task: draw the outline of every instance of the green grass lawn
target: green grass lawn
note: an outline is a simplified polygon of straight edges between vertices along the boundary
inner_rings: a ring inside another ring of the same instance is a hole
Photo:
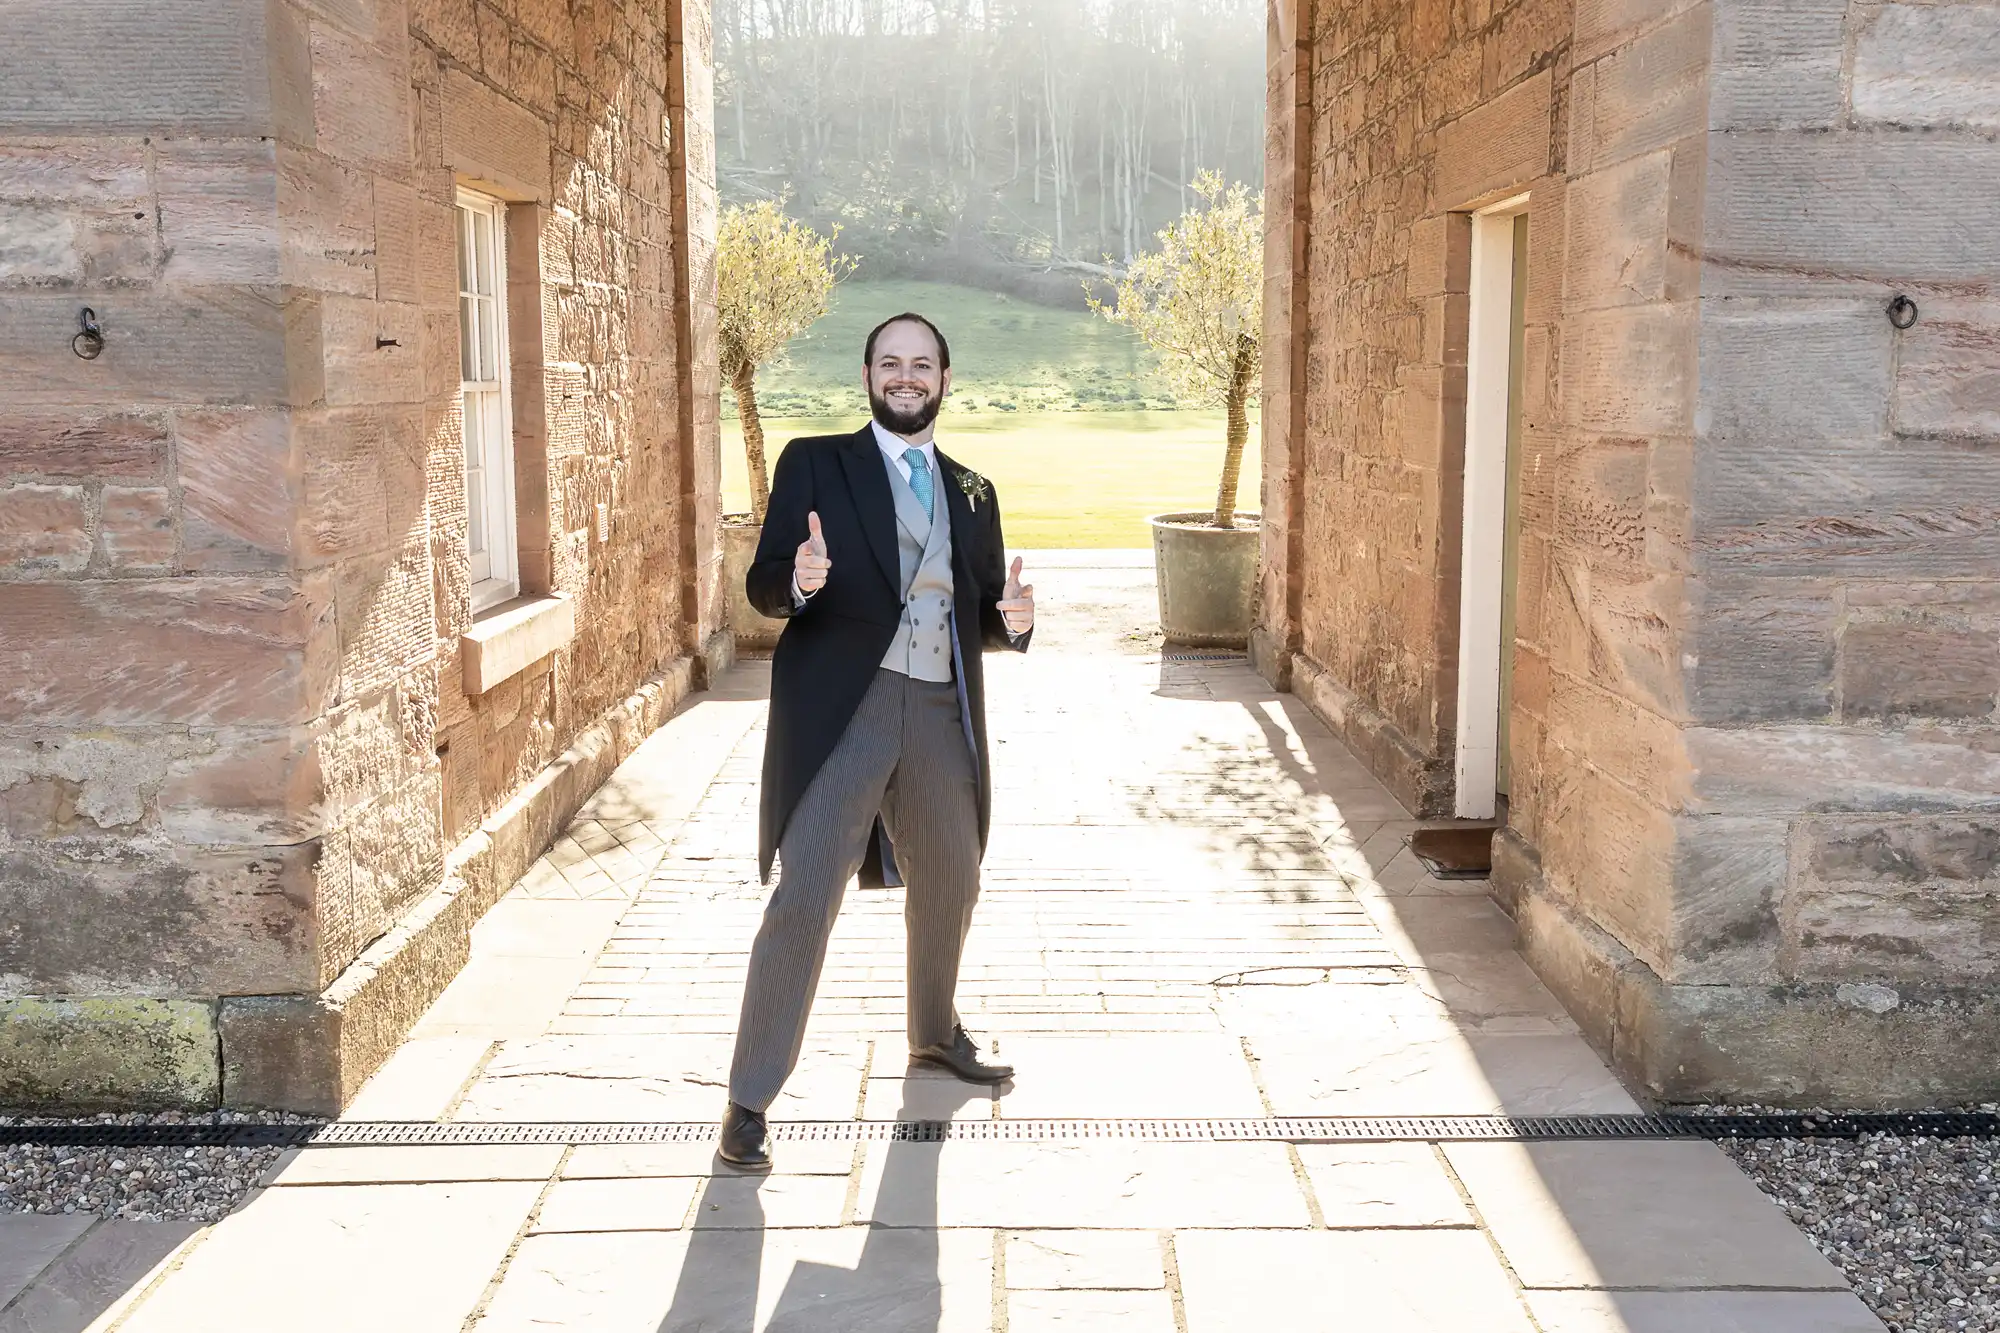
[[[1009,545],[1016,548],[1112,548],[1151,547],[1146,517],[1154,513],[1213,508],[1224,447],[1224,421],[1222,412],[1070,412],[962,413],[954,403],[939,420],[938,443],[948,454],[992,479],[998,492]],[[749,510],[747,474],[738,422],[723,422],[723,495],[725,512]],[[774,463],[778,445],[799,435],[855,431],[867,418],[860,411],[835,418],[765,420]],[[1257,424],[1253,415],[1237,508],[1258,508]]]
[[[821,417],[866,412],[858,378],[866,333],[885,318],[909,309],[925,315],[943,330],[953,349],[953,412],[962,417],[1048,411],[1168,409],[1174,405],[1150,376],[1154,356],[1127,330],[1087,311],[1046,308],[997,293],[946,284],[906,281],[849,281],[835,287],[828,315],[789,345],[784,359],[758,370],[759,411],[773,417]],[[724,389],[724,413],[734,415],[733,395]]]

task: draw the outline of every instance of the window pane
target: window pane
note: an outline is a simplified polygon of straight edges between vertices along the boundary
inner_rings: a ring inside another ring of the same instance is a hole
[[[475,258],[475,277],[478,285],[473,289],[482,295],[493,296],[495,274],[493,224],[492,214],[483,211],[474,214]]]
[[[477,298],[469,296],[460,296],[461,338],[461,374],[463,380],[478,380],[476,359],[477,339]]]
[[[459,287],[462,292],[472,290],[471,253],[471,241],[472,211],[460,205],[457,211],[458,233],[458,257]]]
[[[468,530],[468,546],[474,554],[482,553],[486,548],[484,507],[485,497],[481,465],[484,455],[483,437],[486,427],[483,394],[467,391],[463,396],[464,429]]]
[[[498,303],[494,300],[482,298],[479,303],[480,378],[482,382],[497,383],[500,378],[498,339]]]

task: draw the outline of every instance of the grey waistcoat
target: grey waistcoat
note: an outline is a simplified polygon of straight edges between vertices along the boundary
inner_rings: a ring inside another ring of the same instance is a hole
[[[950,629],[953,607],[953,581],[950,556],[950,525],[940,469],[933,468],[934,519],[926,517],[922,506],[898,467],[883,455],[895,503],[903,614],[881,666],[925,682],[953,681],[953,649]]]

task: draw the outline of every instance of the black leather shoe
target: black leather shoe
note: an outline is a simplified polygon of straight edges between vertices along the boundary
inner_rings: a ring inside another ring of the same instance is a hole
[[[981,1061],[977,1048],[962,1026],[958,1024],[950,1041],[929,1046],[911,1053],[913,1062],[944,1068],[963,1081],[978,1084],[999,1084],[1012,1078],[1015,1072],[1013,1066]]]
[[[769,1170],[772,1164],[769,1148],[769,1137],[765,1115],[731,1102],[722,1121],[717,1152],[720,1158],[731,1165],[746,1170]]]

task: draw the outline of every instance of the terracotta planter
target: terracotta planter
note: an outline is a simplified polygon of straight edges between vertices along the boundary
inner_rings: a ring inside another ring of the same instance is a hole
[[[1260,540],[1260,514],[1237,512],[1235,529],[1211,527],[1212,512],[1158,514],[1149,519],[1153,534],[1161,627],[1168,641],[1185,645],[1241,648],[1246,646],[1254,615]]]
[[[768,649],[775,645],[784,622],[763,616],[750,603],[745,592],[745,580],[761,535],[761,525],[754,524],[748,514],[725,515],[722,530],[725,581],[730,623],[738,649]]]

